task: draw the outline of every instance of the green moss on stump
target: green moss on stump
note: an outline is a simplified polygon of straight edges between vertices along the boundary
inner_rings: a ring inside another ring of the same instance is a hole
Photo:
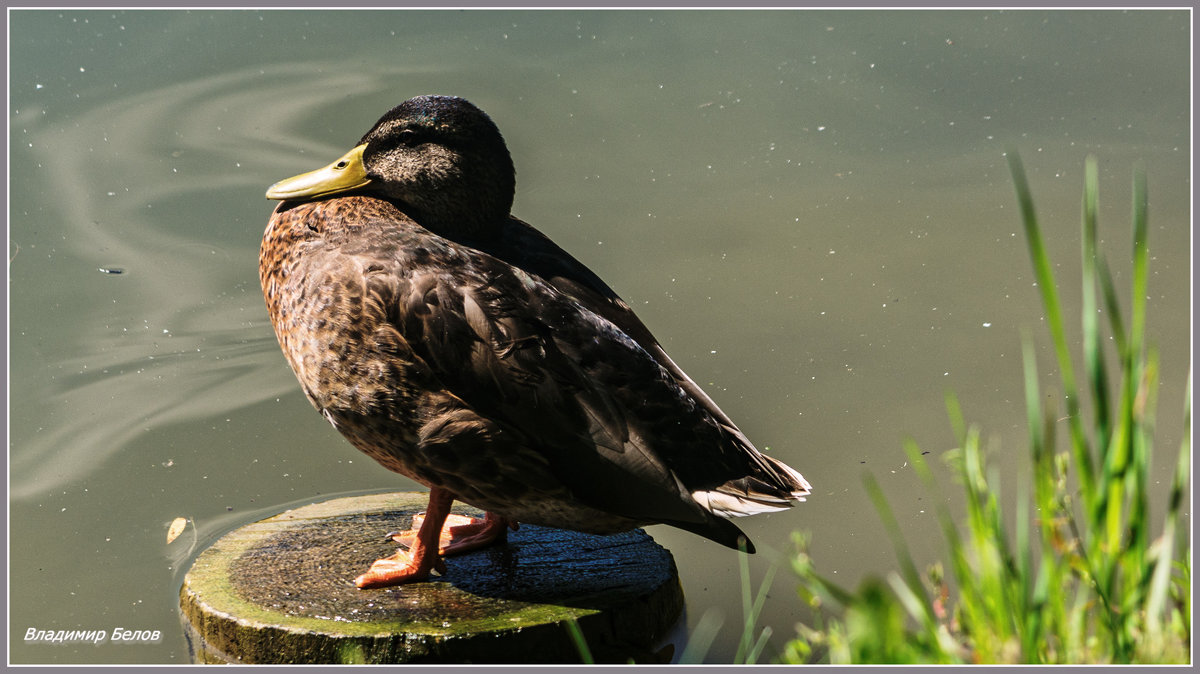
[[[376,559],[393,553],[397,545],[383,537],[387,532],[409,528],[412,516],[426,507],[426,493],[388,493],[336,499],[291,510],[230,532],[201,554],[185,578],[181,591],[181,608],[188,622],[196,659],[203,662],[288,663],[527,663],[580,661],[564,623],[576,619],[597,661],[656,660],[652,650],[683,611],[683,598],[672,556],[641,530],[613,536],[597,536],[527,525],[509,534],[508,544],[447,559],[448,574],[426,582],[375,590],[357,590],[352,581]],[[478,510],[456,506],[457,513],[479,516]]]

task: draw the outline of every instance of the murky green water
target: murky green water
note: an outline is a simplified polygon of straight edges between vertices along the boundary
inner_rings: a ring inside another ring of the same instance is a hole
[[[175,595],[190,560],[224,531],[300,503],[352,491],[412,488],[347,445],[305,402],[274,341],[257,284],[257,246],[272,205],[261,196],[267,184],[338,157],[389,107],[414,94],[464,95],[490,113],[506,135],[519,172],[515,211],[585,261],[632,304],[674,357],[758,443],[804,472],[816,495],[799,509],[743,522],[762,553],[751,560],[754,577],[783,562],[760,623],[773,626],[772,652],[802,615],[784,559],[794,529],[811,530],[818,568],[847,584],[893,567],[891,551],[861,485],[864,470],[878,477],[923,561],[941,552],[932,502],[906,463],[901,442],[911,436],[935,456],[954,446],[941,399],[951,389],[995,444],[1004,485],[1015,491],[1024,437],[1019,334],[1027,328],[1046,344],[1003,151],[1016,146],[1025,160],[1070,313],[1077,311],[1079,199],[1083,158],[1094,152],[1101,160],[1102,234],[1120,284],[1127,280],[1129,178],[1134,161],[1146,163],[1151,187],[1151,338],[1162,351],[1159,478],[1165,491],[1180,421],[1190,342],[1189,19],[1185,12],[417,11],[17,11],[10,14],[10,638],[12,662],[179,663],[188,661]],[[676,554],[688,600],[689,630],[708,613],[725,619],[707,659],[728,662],[736,647],[741,603],[735,553],[683,532],[655,526],[650,532]],[[161,629],[158,644],[53,645],[24,642],[27,630]],[[196,524],[168,546],[164,535],[175,516]]]

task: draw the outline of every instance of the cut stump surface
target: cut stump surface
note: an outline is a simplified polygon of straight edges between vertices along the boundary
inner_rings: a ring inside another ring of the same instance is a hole
[[[595,661],[664,661],[670,653],[655,649],[684,609],[682,592],[672,555],[641,530],[606,537],[522,524],[502,545],[446,559],[447,573],[430,581],[374,590],[356,589],[354,578],[398,547],[385,534],[410,527],[412,516],[424,509],[428,495],[422,493],[391,493],[339,498],[294,509],[229,532],[201,554],[186,576],[179,597],[197,662],[288,663],[517,663],[580,662],[580,653],[567,627],[575,620]],[[455,513],[480,517],[480,511],[456,504]]]

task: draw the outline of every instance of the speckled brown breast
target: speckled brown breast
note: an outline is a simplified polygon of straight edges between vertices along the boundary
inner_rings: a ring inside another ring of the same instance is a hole
[[[421,228],[390,203],[375,198],[352,196],[305,203],[282,202],[270,219],[260,250],[260,278],[269,314],[282,350],[312,404],[356,447],[386,467],[427,485],[446,488],[464,502],[521,521],[599,533],[613,533],[646,523],[590,508],[577,500],[562,484],[546,457],[519,430],[480,414],[449,389],[402,335],[421,319],[421,307],[454,300],[433,296],[427,279],[437,276],[445,287],[447,275],[471,273],[472,259],[461,248]],[[447,364],[468,368],[481,347],[476,339],[442,346]],[[454,307],[451,316],[470,315],[470,308]],[[424,291],[432,296],[414,301]]]

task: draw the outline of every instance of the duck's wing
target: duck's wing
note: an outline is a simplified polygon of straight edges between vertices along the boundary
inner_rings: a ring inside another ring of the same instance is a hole
[[[373,295],[393,309],[396,328],[447,388],[478,412],[538,445],[560,481],[588,505],[635,520],[667,522],[736,547],[740,531],[721,517],[785,508],[808,490],[796,471],[759,454],[705,395],[668,360],[663,361],[606,314],[636,318],[609,289],[586,282],[595,276],[568,256],[518,268],[511,262],[441,238],[424,244],[392,246],[406,275],[375,275]],[[648,345],[661,353],[647,332]]]
[[[714,493],[713,507],[725,509],[733,516],[756,512],[752,504],[757,495],[764,505],[785,507],[793,501],[802,499],[812,490],[806,480],[792,468],[759,452],[739,428],[695,382],[672,360],[649,330],[623,299],[597,275],[539,231],[517,218],[510,218],[501,235],[490,238],[483,246],[489,253],[542,279],[584,307],[606,319],[638,344],[666,370],[684,391],[702,407],[722,429],[727,442],[739,448],[758,469],[767,483],[762,485],[754,480],[728,483],[724,490],[739,503],[722,503],[720,497]],[[772,497],[762,498],[765,494],[778,494],[782,490],[789,495],[781,502]]]
[[[510,218],[502,232],[484,241],[470,243],[480,249],[542,279],[583,306],[609,320],[661,363],[715,417],[735,431],[737,427],[714,402],[671,360],[649,330],[623,299],[595,273],[535,228],[517,218]]]
[[[429,366],[443,386],[480,415],[496,423],[522,445],[537,448],[557,479],[585,504],[635,520],[703,524],[708,518],[692,500],[682,478],[661,456],[659,435],[665,419],[681,417],[670,377],[643,350],[601,318],[575,306],[538,279],[513,273],[491,258],[477,256],[468,267],[450,271],[440,266],[417,270],[401,282],[374,290],[396,308],[395,325],[415,354]],[[713,446],[699,439],[694,447]]]

